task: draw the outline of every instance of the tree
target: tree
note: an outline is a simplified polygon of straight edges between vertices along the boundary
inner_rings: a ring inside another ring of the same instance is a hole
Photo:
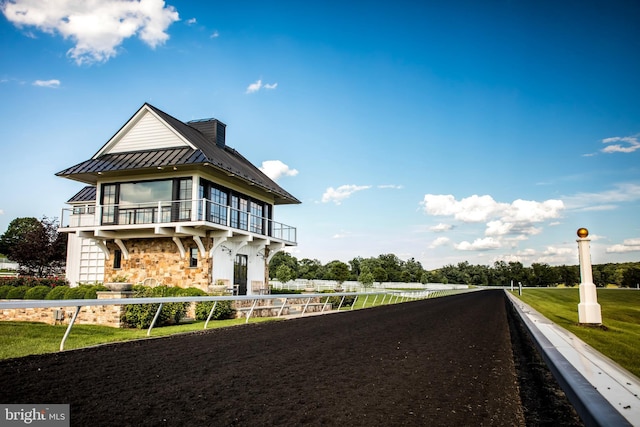
[[[66,259],[66,247],[67,243],[66,234],[57,233],[58,223],[56,219],[50,219],[45,216],[41,220],[31,217],[14,219],[9,225],[6,232],[0,237],[0,252],[5,253],[12,260],[19,264],[21,272],[39,277],[61,273]]]
[[[403,280],[401,276],[403,263],[395,254],[383,254],[378,256],[378,259],[382,268],[386,271],[388,276],[387,281],[394,282],[398,282]]]
[[[364,270],[360,275],[358,279],[361,284],[366,288],[367,288],[371,287],[374,281],[374,274],[367,270]]]
[[[640,267],[630,267],[623,273],[622,286],[627,287],[637,287],[640,283]]]
[[[385,270],[385,269],[380,266],[378,266],[374,268],[373,273],[375,280],[376,281],[381,282],[385,282],[388,280],[388,276],[386,271]]]
[[[283,251],[279,251],[272,258],[269,263],[269,272],[270,278],[276,277],[278,268],[281,265],[285,265],[289,267],[292,273],[293,278],[297,278],[298,266],[298,261],[295,257],[288,253]]]
[[[570,266],[563,265],[556,267],[558,274],[558,278],[560,283],[564,283],[564,285],[568,287],[572,287],[579,283],[580,281],[578,267],[576,266]],[[594,282],[596,277],[596,271],[593,271],[594,275]]]
[[[310,260],[312,259],[304,258],[298,262],[298,278],[306,279],[311,280],[316,279],[320,279],[324,274],[324,267],[320,261],[316,259]]]
[[[415,283],[421,281],[424,270],[420,262],[415,260],[413,257],[404,263],[403,268],[403,277],[404,281],[411,283]]]
[[[547,287],[552,285],[558,282],[558,277],[556,273],[548,264],[544,263],[532,263],[531,267],[533,279],[535,286],[542,287]]]
[[[291,269],[288,265],[284,264],[280,264],[277,268],[275,274],[276,272],[276,277],[279,282],[283,284],[286,283],[294,278],[293,273]]]
[[[340,284],[349,279],[350,273],[348,265],[341,261],[335,260],[326,265],[329,273],[329,280],[336,280]]]

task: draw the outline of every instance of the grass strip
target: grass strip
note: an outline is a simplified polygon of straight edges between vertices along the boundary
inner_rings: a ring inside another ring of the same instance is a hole
[[[27,355],[57,352],[68,325],[52,325],[34,322],[8,322],[2,321],[0,325],[0,359],[22,357]],[[65,350],[69,350],[102,344],[147,338],[147,329],[126,329],[95,325],[74,325],[65,344]],[[195,321],[190,323],[152,328],[151,337],[156,337],[203,330],[204,321]],[[236,325],[245,324],[245,318],[210,321],[207,330]],[[275,320],[272,318],[256,318],[251,320],[251,323]]]
[[[632,289],[597,289],[597,298],[602,310],[603,328],[582,325],[578,323],[579,288],[575,288],[524,288],[521,297],[514,291],[514,295],[518,297],[553,322],[574,334],[586,343],[640,378],[640,291]]]

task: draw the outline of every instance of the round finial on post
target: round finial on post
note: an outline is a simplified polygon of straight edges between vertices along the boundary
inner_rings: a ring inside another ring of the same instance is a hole
[[[582,238],[586,238],[587,237],[589,233],[587,229],[583,227],[578,229],[577,232],[578,237]]]

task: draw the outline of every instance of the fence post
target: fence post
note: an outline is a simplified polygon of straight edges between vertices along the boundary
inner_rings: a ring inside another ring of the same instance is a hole
[[[217,299],[214,303],[212,308],[204,325],[204,328],[202,329],[206,329],[209,322],[212,316],[217,304]]]
[[[77,306],[74,314],[63,337],[60,346],[60,351],[63,351],[65,342],[77,317],[82,306]]]
[[[151,331],[155,324],[163,306],[163,303],[160,303],[159,307],[155,315],[149,328],[147,332],[147,336],[150,336]]]

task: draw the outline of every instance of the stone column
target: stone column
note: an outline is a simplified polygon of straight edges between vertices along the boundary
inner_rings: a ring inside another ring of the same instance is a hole
[[[593,283],[592,268],[590,254],[590,248],[588,236],[588,230],[585,228],[580,228],[577,232],[579,239],[577,240],[578,246],[581,281],[579,286],[580,300],[578,307],[579,323],[584,324],[594,324],[598,325],[602,324],[601,308],[597,301],[596,285]]]

